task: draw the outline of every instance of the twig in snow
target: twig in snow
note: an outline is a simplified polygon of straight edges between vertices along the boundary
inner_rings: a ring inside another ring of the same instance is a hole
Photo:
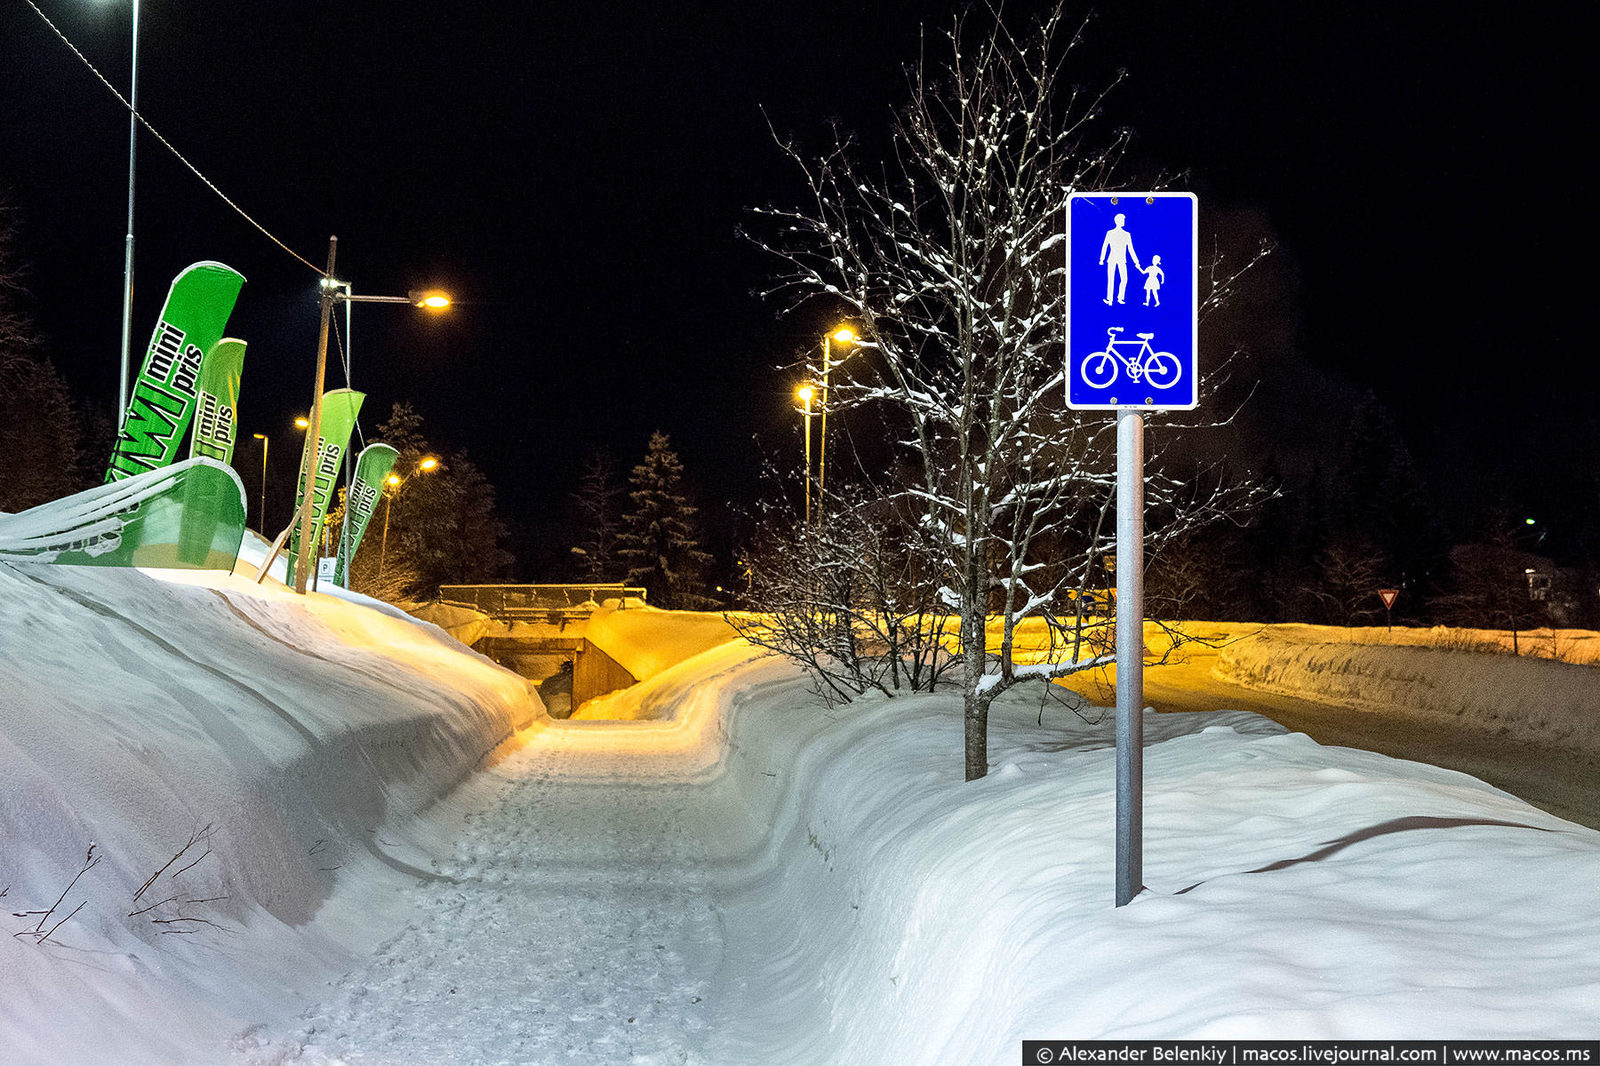
[[[78,905],[72,912],[58,922],[47,932],[35,942],[41,945],[51,937],[55,931],[78,913],[86,905],[87,901],[85,900]]]
[[[85,862],[79,871],[50,908],[44,912],[37,926],[32,930],[25,931],[26,933],[38,936],[43,930],[43,926],[50,916],[63,901],[66,896],[86,872],[99,863],[100,858],[94,854],[96,845],[91,843],[86,854]],[[30,914],[39,912],[27,912]]]
[[[145,908],[128,913],[128,917],[133,917],[144,914],[168,903],[176,902],[177,897],[172,896],[150,905]]]
[[[193,833],[182,849],[146,880],[135,893],[133,899],[137,901],[173,863],[177,862],[189,849],[201,840],[208,840],[214,832],[213,823],[208,823],[205,827]]]
[[[170,876],[174,879],[191,869],[205,858],[209,856],[212,852],[208,845],[206,851],[195,860],[189,864],[178,870]]]

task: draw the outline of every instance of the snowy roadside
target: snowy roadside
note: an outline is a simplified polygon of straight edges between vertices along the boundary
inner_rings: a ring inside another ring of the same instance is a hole
[[[493,771],[467,833],[438,868],[458,883],[416,886],[414,919],[399,939],[335,984],[295,1033],[258,1033],[244,1063],[375,1064],[745,1064],[1011,1063],[1024,1037],[1591,1037],[1600,1032],[1600,982],[1591,965],[1600,937],[1600,834],[1542,813],[1465,775],[1349,749],[1327,748],[1245,712],[1158,715],[1147,724],[1146,892],[1127,908],[1113,910],[1111,725],[1056,703],[1041,709],[1027,694],[1010,693],[994,712],[994,771],[980,782],[960,783],[960,701],[944,696],[873,700],[830,712],[817,704],[789,666],[725,645],[610,698],[617,721],[556,723]]]
[[[1575,663],[1429,646],[1434,631],[1397,631],[1400,640],[1382,630],[1356,631],[1367,635],[1365,642],[1345,630],[1329,627],[1271,626],[1220,647],[1214,672],[1220,679],[1251,688],[1378,712],[1416,716],[1483,733],[1501,734],[1526,743],[1583,752],[1600,759],[1600,668],[1589,662]],[[1567,647],[1585,649],[1595,634],[1569,630]]]
[[[7,1062],[178,1062],[236,1029],[236,1018],[288,1004],[300,984],[364,943],[363,921],[393,884],[405,883],[432,842],[416,818],[508,734],[543,714],[522,680],[464,649],[430,626],[326,596],[296,597],[277,586],[216,574],[0,563],[0,885],[10,936],[0,937],[0,1040]]]
[[[1026,692],[1009,693],[993,711],[990,776],[962,784],[960,700],[941,694],[823,709],[791,667],[730,643],[692,657],[611,698],[616,721],[535,722],[497,764],[434,804],[508,730],[538,716],[521,681],[422,625],[327,597],[298,598],[238,580],[1,566],[0,847],[8,912],[48,907],[80,867],[89,838],[105,857],[62,900],[86,906],[51,939],[0,937],[0,1042],[17,1063],[514,1064],[1011,1063],[1023,1037],[1595,1036],[1600,1033],[1600,833],[1565,823],[1462,774],[1313,742],[1244,712],[1150,716],[1146,770],[1146,894],[1113,910],[1111,724]],[[210,854],[182,873],[160,872],[157,910],[127,918],[141,883],[207,823]],[[626,621],[641,650],[683,641],[669,612],[640,612]],[[140,922],[155,913],[211,919],[219,929],[166,935]]]
[[[1089,724],[1060,709],[1039,707],[1019,694],[996,711],[989,778],[959,785],[960,703],[947,697],[917,697],[854,708],[830,724],[773,701],[752,701],[731,725],[732,772],[747,779],[746,809],[767,810],[776,834],[763,857],[739,861],[721,878],[727,962],[713,993],[728,1022],[716,1028],[705,1062],[862,1063],[1012,1063],[1021,1039],[1056,1037],[1551,1036],[1600,1034],[1600,983],[1589,960],[1600,941],[1600,834],[1550,816],[1462,774],[1349,749],[1324,747],[1247,713],[1147,717],[1145,893],[1126,909],[1111,909],[1113,793],[1110,723]]]

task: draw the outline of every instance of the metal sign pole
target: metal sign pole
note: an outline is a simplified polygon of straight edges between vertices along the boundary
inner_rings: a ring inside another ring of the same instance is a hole
[[[1066,222],[1066,405],[1070,410],[1117,411],[1116,685],[1116,907],[1126,905],[1143,890],[1142,861],[1144,589],[1143,585],[1144,411],[1191,410],[1199,406],[1199,272],[1198,199],[1192,192],[1068,191]]]
[[[1117,576],[1116,637],[1116,907],[1129,903],[1142,889],[1143,668],[1143,417],[1137,410],[1123,409],[1118,411],[1117,516],[1116,568]]]

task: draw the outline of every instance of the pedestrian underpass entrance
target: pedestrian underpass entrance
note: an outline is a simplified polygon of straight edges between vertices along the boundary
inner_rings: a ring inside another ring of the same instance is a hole
[[[638,679],[602,649],[594,645],[585,633],[590,615],[604,608],[623,610],[645,606],[646,590],[613,582],[602,584],[448,585],[440,588],[441,603],[479,611],[496,624],[471,646],[501,664],[538,683],[540,695],[552,717],[564,718],[588,700],[635,684]]]

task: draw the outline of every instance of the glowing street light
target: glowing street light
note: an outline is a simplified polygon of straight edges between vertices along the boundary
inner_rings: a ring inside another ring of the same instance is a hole
[[[297,416],[294,420],[294,425],[299,429],[303,431],[309,427],[310,423],[308,418],[304,416]]]
[[[853,344],[857,337],[848,326],[841,326],[832,333],[824,336],[824,359],[822,385],[818,489],[819,499],[825,499],[825,480],[827,445],[827,422],[829,377],[831,369],[831,349],[833,341],[845,345]]]
[[[262,477],[260,497],[260,510],[258,514],[258,526],[265,535],[267,527],[265,515],[266,482],[267,474],[267,461],[269,445],[269,439],[266,434],[256,433],[251,435],[262,442]]]
[[[816,391],[807,383],[798,388],[796,394],[803,404],[804,422],[805,492],[805,524],[808,529],[811,521],[811,496],[812,492],[811,479],[811,423],[813,415],[811,403]]]
[[[397,494],[405,479],[391,472],[385,480],[385,514],[380,549],[380,563],[377,578],[381,579],[386,563],[386,551],[390,512],[393,497]],[[438,468],[439,460],[435,457],[429,456],[421,459],[417,465],[417,472],[432,472]]]
[[[325,385],[327,346],[332,310],[335,303],[401,303],[437,309],[448,307],[450,300],[441,293],[415,292],[405,297],[395,297],[354,295],[349,284],[337,280],[334,273],[338,237],[330,237],[328,260],[320,285],[320,319],[313,401],[308,430],[308,447],[314,449],[320,437],[323,389]],[[306,563],[312,552],[313,500],[315,493],[316,456],[308,454],[303,477],[301,506],[298,518],[300,555],[296,567],[296,592],[302,594],[307,591],[309,567]]]

